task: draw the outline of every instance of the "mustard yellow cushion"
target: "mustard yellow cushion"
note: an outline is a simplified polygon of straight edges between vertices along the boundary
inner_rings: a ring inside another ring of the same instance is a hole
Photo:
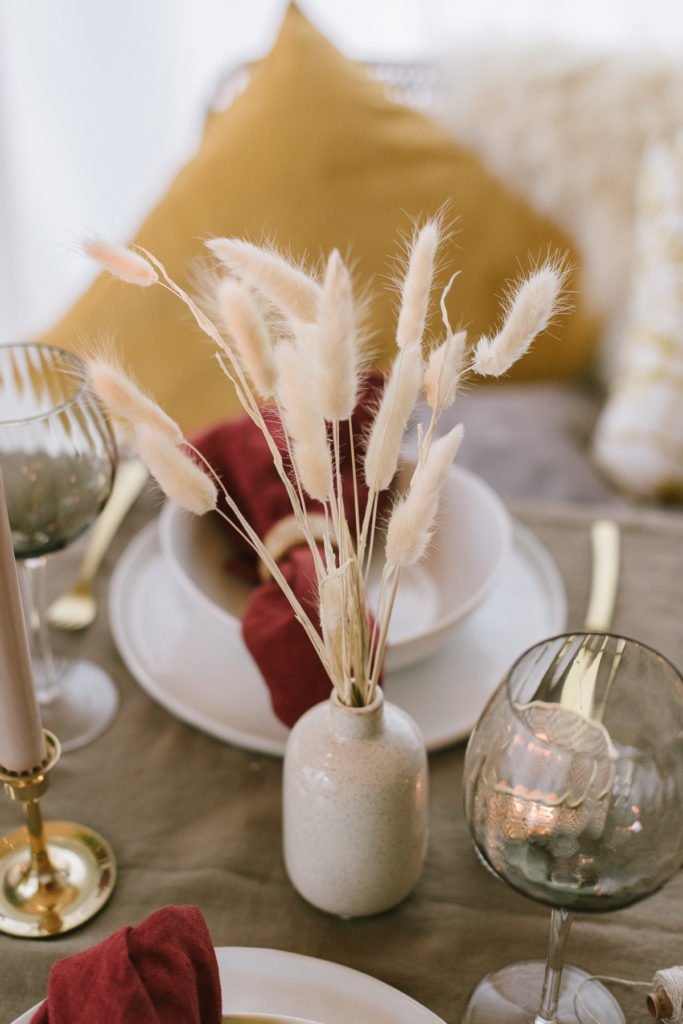
[[[247,88],[223,113],[209,117],[198,153],[180,173],[133,240],[156,254],[180,283],[190,286],[194,259],[205,254],[203,239],[216,235],[239,236],[259,243],[267,238],[297,256],[319,257],[335,246],[353,259],[358,282],[372,280],[376,294],[370,327],[384,353],[394,344],[395,298],[385,287],[391,268],[386,258],[401,251],[399,231],[409,232],[412,218],[432,215],[448,200],[458,223],[446,256],[462,273],[448,300],[454,326],[467,325],[473,335],[491,329],[505,281],[550,249],[571,250],[561,232],[489,175],[473,154],[455,144],[441,128],[417,112],[389,100],[381,86],[341,54],[292,5],[273,49],[255,68]],[[214,362],[210,343],[204,344],[178,301],[160,288],[141,290],[115,282],[98,280],[45,339],[74,348],[94,335],[113,331],[126,364],[186,430],[200,427],[237,409],[236,400]],[[592,351],[595,333],[580,305],[520,363],[518,377],[566,376],[584,367]]]

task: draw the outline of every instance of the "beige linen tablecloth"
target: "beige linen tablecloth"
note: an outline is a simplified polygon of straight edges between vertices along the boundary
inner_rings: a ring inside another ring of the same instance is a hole
[[[137,504],[111,551],[98,584],[103,603],[97,622],[86,634],[55,636],[58,649],[91,658],[108,667],[121,691],[121,711],[110,730],[90,746],[61,758],[43,807],[47,817],[78,820],[100,831],[114,846],[121,874],[114,896],[98,917],[65,938],[37,942],[0,937],[0,1024],[6,1024],[44,997],[49,968],[56,959],[86,948],[126,923],[136,924],[151,911],[169,903],[198,905],[205,915],[215,944],[275,947],[339,962],[364,971],[406,992],[452,1024],[459,1021],[470,990],[486,972],[515,959],[545,957],[549,910],[525,899],[488,875],[474,857],[462,809],[461,787],[464,746],[431,755],[431,839],[425,871],[415,891],[399,908],[372,919],[341,921],[314,910],[295,893],[287,880],[281,855],[280,760],[228,746],[173,718],[146,695],[123,666],[111,639],[106,608],[107,574],[128,541],[158,507],[158,497],[148,494]],[[654,645],[678,664],[683,664],[683,517],[630,511],[617,513],[623,525],[623,566],[614,629]],[[576,918],[569,946],[569,960],[593,972],[649,980],[656,969],[683,961],[683,877],[677,876],[663,892],[622,913]],[[589,524],[596,509],[525,504],[513,510],[538,535],[557,560],[568,590],[570,627],[580,626],[587,598],[590,563]],[[56,556],[53,590],[65,584],[75,568],[77,549]],[[17,808],[4,798],[0,802],[0,827],[5,833],[18,826]],[[647,1020],[642,997],[625,1001],[629,1021]]]

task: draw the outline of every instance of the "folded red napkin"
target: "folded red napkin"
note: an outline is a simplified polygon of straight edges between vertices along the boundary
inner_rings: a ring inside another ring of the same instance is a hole
[[[31,1024],[182,1024],[221,1024],[221,994],[217,962],[209,933],[201,912],[194,906],[168,906],[152,914],[137,927],[124,927],[88,950],[55,963],[50,972],[47,999],[32,1018]]]
[[[331,683],[301,625],[296,621],[292,608],[278,585],[271,580],[255,587],[242,618],[243,638],[268,687],[274,712],[287,726],[292,726],[307,709],[327,698],[331,691]],[[274,466],[272,456],[261,431],[246,414],[233,420],[218,424],[192,440],[221,478],[228,492],[262,540],[278,522],[291,516],[292,510],[286,490]],[[281,571],[312,621],[319,627],[316,584],[312,554],[304,544],[289,550],[279,561]],[[353,417],[353,436],[361,517],[366,505],[367,491],[363,481],[362,458],[363,442],[381,390],[381,378],[375,374],[368,382]],[[355,526],[350,438],[347,424],[342,424],[340,432],[344,505],[349,526]],[[287,465],[286,444],[279,418],[272,409],[263,409],[264,415]],[[245,555],[255,561],[254,551],[231,530],[235,542],[244,546]],[[320,511],[320,504],[310,498],[305,503],[309,512]]]

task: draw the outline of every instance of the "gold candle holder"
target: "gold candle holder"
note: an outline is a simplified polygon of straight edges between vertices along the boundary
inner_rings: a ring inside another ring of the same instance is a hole
[[[43,764],[30,772],[15,773],[0,767],[0,780],[10,798],[22,804],[26,822],[24,826],[0,839],[0,931],[17,937],[40,938],[60,935],[79,926],[96,914],[109,899],[116,881],[116,862],[109,844],[91,829],[71,822],[57,821],[43,822],[39,801],[48,788],[48,774],[60,757],[60,745],[54,734],[44,730],[47,756]]]

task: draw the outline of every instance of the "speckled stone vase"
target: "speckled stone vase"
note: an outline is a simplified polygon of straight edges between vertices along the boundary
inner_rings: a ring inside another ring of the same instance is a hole
[[[306,900],[323,911],[346,917],[373,915],[395,906],[409,894],[419,878],[426,853],[428,837],[428,774],[425,744],[417,725],[407,714],[386,700],[379,689],[374,702],[365,708],[350,708],[342,704],[335,695],[305,713],[290,732],[284,758],[283,807],[284,858],[291,883]]]

